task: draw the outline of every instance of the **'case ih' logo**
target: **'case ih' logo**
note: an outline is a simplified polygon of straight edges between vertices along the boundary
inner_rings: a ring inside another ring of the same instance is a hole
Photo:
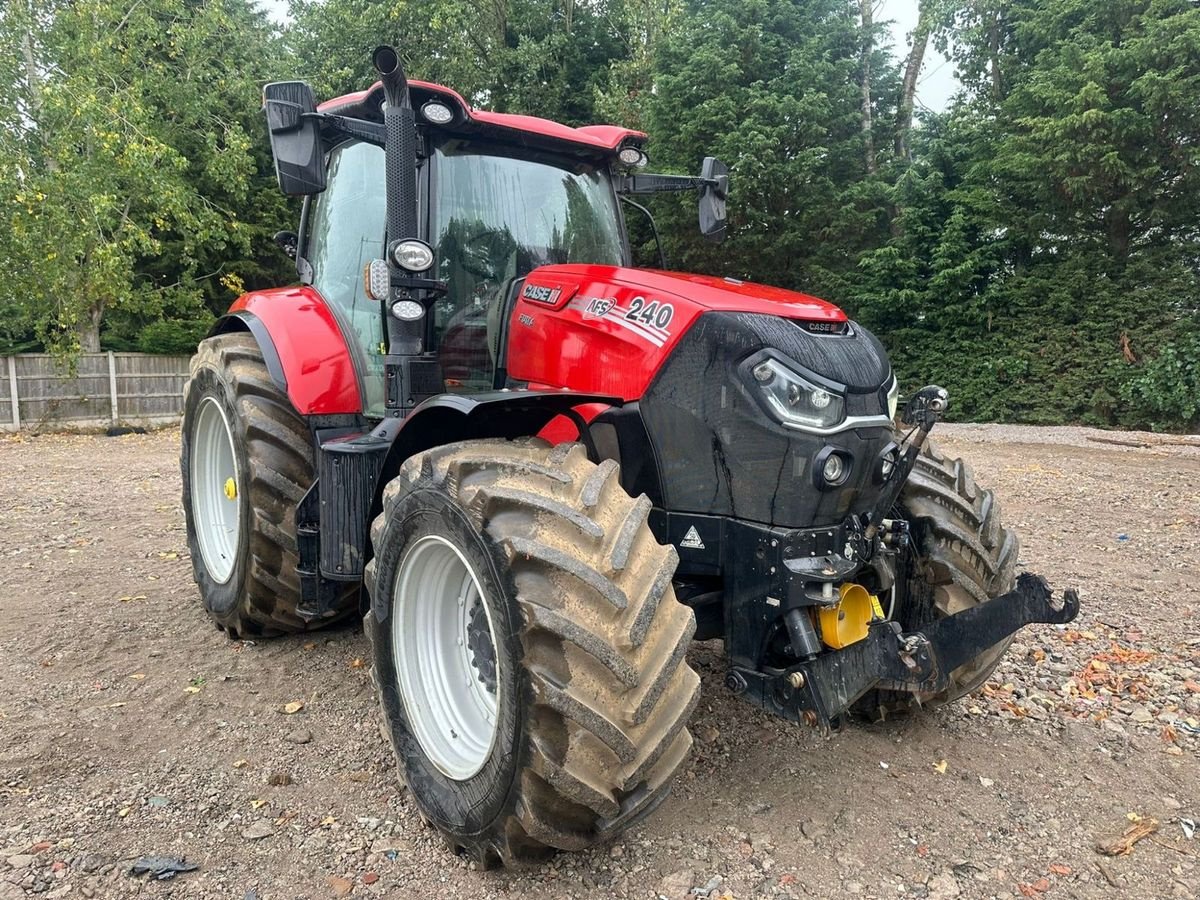
[[[820,334],[843,335],[848,329],[848,322],[804,321],[801,326],[810,333]]]
[[[550,304],[556,303],[561,294],[561,288],[557,287],[553,288],[541,285],[533,284],[526,284],[523,290],[522,295],[525,299],[539,303]]]

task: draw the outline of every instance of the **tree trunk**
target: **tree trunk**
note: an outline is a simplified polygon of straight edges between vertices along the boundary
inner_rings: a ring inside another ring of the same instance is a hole
[[[1000,34],[1002,26],[1002,13],[996,10],[989,33],[990,72],[991,80],[991,89],[993,100],[997,102],[1003,99],[1003,82],[1000,67]]]
[[[861,91],[862,95],[861,118],[861,128],[863,133],[865,166],[868,174],[876,174],[877,166],[873,134],[873,120],[871,97],[871,56],[873,48],[873,0],[860,0],[860,7],[862,23],[862,70]]]
[[[37,69],[33,39],[34,16],[31,9],[26,5],[27,21],[21,37],[21,47],[24,60],[26,88],[28,92],[29,106],[30,113],[35,117],[41,108],[41,87]]]
[[[92,353],[100,352],[100,328],[103,312],[103,304],[98,301],[90,305],[84,312],[84,316],[78,326],[77,331],[81,352]]]
[[[911,160],[910,134],[912,125],[916,88],[928,42],[932,24],[932,0],[921,0],[917,25],[911,35],[912,45],[905,65],[897,111],[896,131],[894,148],[897,158]]]
[[[1113,261],[1115,271],[1119,272],[1124,271],[1129,256],[1132,233],[1131,220],[1127,211],[1123,208],[1114,205],[1108,212],[1106,219],[1110,255]]]

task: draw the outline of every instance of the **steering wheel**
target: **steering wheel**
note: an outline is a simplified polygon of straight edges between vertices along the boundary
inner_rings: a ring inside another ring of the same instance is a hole
[[[481,244],[484,240],[498,237],[506,237],[505,232],[494,228],[485,228],[462,240],[460,264],[465,271],[487,282],[495,282],[497,275],[496,266],[492,258],[496,247]],[[511,238],[507,238],[505,243],[511,243]]]

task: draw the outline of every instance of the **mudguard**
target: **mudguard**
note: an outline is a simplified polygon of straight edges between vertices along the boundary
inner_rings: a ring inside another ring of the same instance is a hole
[[[386,456],[375,493],[375,508],[379,507],[381,487],[397,473],[403,462],[416,453],[456,441],[480,438],[515,438],[538,434],[555,442],[576,439],[588,440],[586,425],[600,411],[622,405],[622,399],[609,395],[560,391],[523,390],[483,392],[469,395],[443,394],[424,401],[405,419],[385,419],[369,434],[357,440],[363,442],[380,441],[386,444]],[[547,428],[553,424],[555,433],[551,434]]]
[[[304,416],[361,413],[363,407],[359,381],[350,350],[331,310],[318,292],[307,285],[252,292],[239,298],[209,332],[209,336],[238,331],[249,331],[258,342],[270,375],[278,388],[286,392],[297,412]]]

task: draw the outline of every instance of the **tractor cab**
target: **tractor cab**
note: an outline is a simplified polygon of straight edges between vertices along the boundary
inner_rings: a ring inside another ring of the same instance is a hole
[[[458,93],[437,84],[407,81],[416,122],[415,176],[418,238],[432,249],[434,264],[424,275],[438,287],[425,324],[424,351],[437,359],[446,392],[471,393],[506,387],[507,374],[501,363],[506,330],[524,278],[539,267],[558,264],[632,265],[620,197],[637,191],[697,189],[702,180],[655,175],[653,185],[631,174],[646,163],[643,133],[614,126],[572,128],[534,117],[475,111]],[[382,124],[386,93],[381,82],[366,90],[330,100],[312,108],[320,124],[304,133],[319,145],[325,171],[291,183],[293,190],[306,192],[300,234],[282,233],[279,239],[294,248],[300,280],[318,290],[352,342],[367,414],[381,417],[386,413],[384,359],[387,354],[386,307],[368,293],[370,261],[385,258],[386,206],[385,151],[369,134],[344,128],[346,121]],[[724,167],[712,160],[712,197],[702,201],[708,208],[724,201]],[[708,211],[706,228],[718,238],[724,226],[723,212]],[[303,87],[270,85],[267,93],[303,94]]]

